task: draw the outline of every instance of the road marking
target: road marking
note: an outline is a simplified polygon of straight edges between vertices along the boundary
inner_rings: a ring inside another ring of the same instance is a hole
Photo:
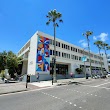
[[[70,101],[69,104],[72,104]]]
[[[98,88],[103,89],[101,88],[105,89],[110,90],[110,88],[104,87],[99,87],[88,85],[82,85],[80,86],[85,86],[89,87]]]
[[[78,107],[81,109],[83,107]]]
[[[108,84],[110,83],[109,81],[108,83],[104,83],[99,85],[94,86],[97,87]]]
[[[75,103],[74,106],[77,106]]]

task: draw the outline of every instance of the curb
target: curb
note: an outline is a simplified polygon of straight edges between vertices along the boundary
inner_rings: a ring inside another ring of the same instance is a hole
[[[8,92],[0,93],[0,95],[13,93],[18,93],[24,91],[28,91],[28,89],[24,89],[26,90],[22,90],[12,91]]]

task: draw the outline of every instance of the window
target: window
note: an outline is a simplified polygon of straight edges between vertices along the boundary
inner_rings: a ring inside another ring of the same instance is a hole
[[[69,60],[70,58],[70,53],[69,55]]]
[[[54,49],[53,51],[53,56],[54,54]]]
[[[56,46],[58,46],[58,42],[56,40]]]
[[[50,39],[50,44],[52,44],[52,39]]]
[[[53,41],[53,46],[54,44],[54,39]]]
[[[66,48],[67,50],[67,46],[66,44]]]
[[[62,49],[64,47],[62,43]]]
[[[59,51],[59,55],[60,57],[60,53]]]
[[[77,55],[77,59],[78,61],[78,57]]]
[[[81,59],[81,57],[79,57],[79,62]]]
[[[77,48],[76,51],[77,53]]]
[[[68,45],[68,50],[70,50],[70,47]]]
[[[66,58],[66,53],[64,53],[64,58]]]
[[[77,59],[75,55],[75,61]]]
[[[52,50],[50,50],[50,55],[52,55]]]
[[[58,51],[56,51],[56,56],[58,56]]]
[[[64,57],[64,54],[62,52],[62,57]]]
[[[65,45],[64,43],[64,47],[65,49]]]
[[[58,46],[60,47],[60,41]]]
[[[71,50],[72,52],[72,48],[71,46]]]

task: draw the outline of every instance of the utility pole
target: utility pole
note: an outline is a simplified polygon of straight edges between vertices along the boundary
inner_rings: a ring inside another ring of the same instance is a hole
[[[86,77],[86,69],[85,60],[83,61],[84,63],[84,67],[85,79]],[[85,47],[83,50],[83,59],[84,57],[84,53]]]

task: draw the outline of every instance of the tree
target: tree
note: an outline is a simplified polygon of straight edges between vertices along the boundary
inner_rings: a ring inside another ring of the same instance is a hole
[[[106,49],[109,50],[110,50],[110,46],[107,46]]]
[[[10,76],[14,78],[16,76],[13,74],[18,73],[19,69],[19,65],[21,62],[21,58],[17,57],[16,54],[15,54],[11,51],[7,52],[5,51],[1,53],[0,54],[0,71],[3,70],[8,69],[8,71],[10,75]]]
[[[45,16],[48,18],[48,22],[47,20],[46,25],[49,25],[51,21],[53,23],[54,31],[54,61],[55,59],[54,66],[54,77],[53,78],[54,82],[57,82],[56,75],[56,39],[55,41],[56,35],[56,27],[59,27],[58,22],[56,21],[63,22],[62,18],[61,20],[62,15],[59,11],[58,13],[55,9],[50,11],[49,10],[48,15]]]
[[[101,41],[98,41],[94,42],[94,46],[95,45],[98,47],[100,58],[101,69],[102,75],[103,73],[102,67],[101,56],[100,51],[102,47],[102,43],[104,42]]]
[[[106,52],[108,45],[107,43],[102,42],[101,47],[102,45],[102,49],[104,49],[106,57],[107,59],[107,53]]]
[[[90,67],[90,72],[92,78],[92,74],[91,61],[90,49],[89,42],[89,36],[93,35],[93,32],[91,31],[85,31],[87,32],[83,33],[83,36],[85,36],[87,40],[89,53],[89,57]]]
[[[78,74],[79,74],[83,71],[82,70],[81,68],[77,68],[75,69]]]

